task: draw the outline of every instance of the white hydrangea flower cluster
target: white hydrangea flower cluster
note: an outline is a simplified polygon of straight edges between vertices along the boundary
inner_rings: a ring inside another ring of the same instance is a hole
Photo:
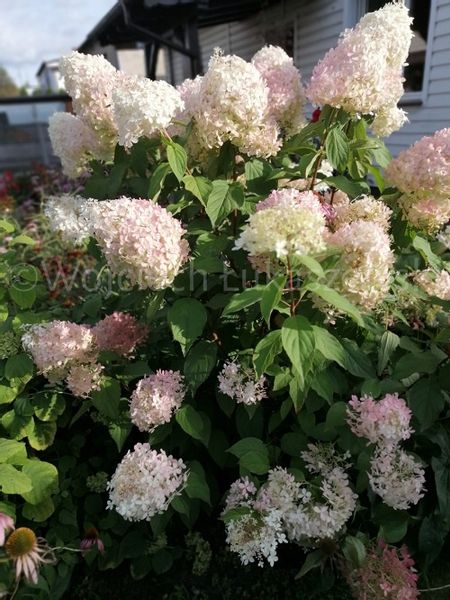
[[[251,155],[267,157],[276,154],[280,146],[278,127],[269,110],[268,90],[259,72],[253,65],[235,55],[222,55],[217,50],[210,60],[207,72],[201,80],[198,99],[194,103],[192,111],[199,140],[202,146],[212,149],[218,148],[228,141],[238,147],[241,152]]]
[[[446,301],[450,301],[450,273],[444,269],[438,272],[431,269],[427,269],[416,273],[414,280],[428,295],[436,297]]]
[[[262,375],[259,379],[255,379],[255,375],[253,370],[247,369],[237,362],[233,361],[231,362],[226,362],[221,372],[218,376],[219,388],[222,393],[233,399],[238,403],[249,405],[254,405],[267,398],[267,393],[265,388],[266,380]]]
[[[130,414],[132,423],[136,425],[140,431],[147,431],[151,432],[159,425],[169,422],[173,414],[181,405],[185,396],[185,388],[183,382],[183,377],[179,371],[169,371],[160,370],[139,381],[136,388],[132,394],[130,404]]]
[[[44,214],[49,222],[51,229],[60,233],[63,240],[74,245],[80,245],[89,235],[89,229],[86,222],[82,217],[82,207],[88,201],[80,196],[75,196],[66,194],[58,197],[52,196],[47,199],[44,205]]]
[[[94,391],[100,389],[104,367],[97,363],[89,363],[72,366],[66,378],[66,382],[67,386],[74,396],[82,398],[86,398]]]
[[[269,91],[269,109],[271,114],[280,126],[285,130],[288,135],[292,135],[296,133],[305,125],[304,106],[306,100],[304,94],[299,70],[294,65],[293,60],[282,48],[270,45],[264,47],[254,55],[251,62],[261,74]]]
[[[412,456],[408,454],[397,445],[382,445],[378,445],[371,460],[371,466],[368,475],[371,488],[375,493],[379,495],[386,504],[397,510],[407,510],[412,505],[417,504],[424,494],[425,474],[424,469]]]
[[[267,199],[257,204],[256,211],[249,219],[240,236],[236,241],[235,248],[246,250],[251,258],[256,258],[261,261],[278,261],[301,255],[316,255],[324,251],[326,247],[325,238],[325,217],[320,202],[313,192],[300,192],[294,189],[280,189],[272,192]]]
[[[81,216],[88,225],[90,234],[95,238],[102,249],[108,264],[114,274],[126,276],[132,285],[136,285],[142,289],[164,289],[171,284],[188,257],[189,246],[187,241],[182,238],[184,230],[180,222],[165,209],[152,201],[122,197],[118,199],[99,202],[90,200],[84,204],[81,210]]]
[[[331,447],[311,445],[304,455],[308,470],[321,475],[322,481],[319,489],[315,489],[305,482],[296,481],[294,476],[281,467],[269,471],[267,482],[258,489],[248,478],[241,478],[233,483],[227,495],[223,515],[226,523],[227,539],[230,549],[239,555],[243,564],[255,562],[262,567],[265,559],[272,566],[277,559],[277,546],[290,540],[308,547],[322,540],[332,538],[340,531],[355,509],[357,496],[351,489],[345,469],[347,465],[347,455],[339,457]],[[239,509],[238,513],[233,515],[233,509]]]
[[[388,135],[400,127],[406,121],[406,114],[396,106],[403,93],[403,81],[402,70],[407,58],[412,37],[411,25],[412,20],[404,3],[395,1],[387,4],[379,10],[365,15],[353,30],[346,30],[342,35],[336,48],[330,50],[314,69],[306,94],[310,101],[318,105],[328,104],[354,114],[375,114],[373,129],[377,134]]]
[[[244,565],[255,562],[262,568],[266,560],[272,567],[277,560],[277,546],[288,541],[284,528],[283,515],[294,503],[298,495],[299,485],[292,476],[285,469],[277,468],[269,472],[267,483],[257,491],[255,485],[245,477],[238,480],[233,483],[227,495],[225,509],[223,513],[226,521],[227,542],[231,551],[237,553]],[[229,511],[238,508],[249,509],[238,517],[227,520],[226,516]]]
[[[112,97],[114,121],[117,128],[119,144],[128,149],[142,137],[150,138],[169,126],[177,112],[183,110],[184,106],[180,93],[171,85],[164,81],[154,81],[133,76],[128,79],[126,87],[113,90]]]
[[[71,96],[76,117],[65,113],[57,113],[51,117],[49,132],[55,154],[60,158],[65,172],[70,177],[75,177],[85,170],[90,160],[95,159],[107,162],[113,159],[115,146],[118,142],[128,148],[144,136],[152,137],[168,126],[177,112],[183,108],[183,102],[179,93],[174,87],[164,81],[155,81],[128,75],[118,70],[101,55],[86,55],[75,51],[61,59],[60,68],[67,92]]]
[[[163,513],[168,507],[173,498],[181,493],[187,482],[188,475],[185,464],[181,459],[177,460],[163,451],[158,452],[152,449],[148,443],[137,443],[132,451],[128,451],[117,467],[107,486],[109,492],[108,509],[114,509],[125,519],[131,521],[150,520],[154,515]]]
[[[355,304],[368,311],[373,310],[383,301],[389,290],[391,279],[391,273],[394,263],[394,255],[390,245],[390,238],[379,223],[367,220],[356,220],[340,227],[328,236],[329,244],[341,250],[341,258],[330,284]]]
[[[88,162],[93,159],[108,159],[112,156],[105,152],[93,130],[80,119],[72,114],[57,112],[52,115],[49,119],[49,135],[55,155],[59,157],[65,174],[71,178],[75,178],[84,173],[87,167]]]

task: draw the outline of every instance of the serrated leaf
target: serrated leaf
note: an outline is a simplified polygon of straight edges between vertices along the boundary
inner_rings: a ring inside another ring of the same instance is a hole
[[[234,209],[240,208],[244,201],[244,194],[241,185],[236,183],[230,184],[224,180],[216,180],[212,182],[212,188],[207,201],[206,212],[211,221],[212,226],[215,227],[221,223],[230,213]]]
[[[155,201],[156,201],[163,187],[165,179],[170,171],[170,165],[166,162],[161,162],[156,168],[152,174],[150,180],[148,188],[148,197]]]
[[[257,377],[260,377],[273,362],[275,358],[282,350],[281,330],[275,330],[266,335],[257,345],[254,351],[253,362]]]
[[[349,316],[360,326],[364,326],[364,322],[358,308],[335,290],[323,284],[312,282],[303,287],[303,291],[309,291],[323,299],[323,300]]]
[[[394,333],[389,331],[385,331],[382,336],[380,341],[380,345],[378,353],[378,365],[377,369],[378,375],[382,374],[388,363],[391,356],[398,346],[401,339]]]
[[[299,316],[294,316],[285,320],[281,330],[283,347],[289,358],[292,364],[293,369],[303,383],[305,378],[311,367],[313,354],[315,345],[313,330],[310,323],[306,318]]]
[[[216,364],[217,348],[214,343],[205,341],[200,341],[191,348],[185,360],[184,369],[184,374],[187,382],[194,395],[199,386],[206,380]]]
[[[339,126],[334,126],[329,131],[325,142],[325,146],[327,157],[333,167],[340,170],[344,168],[347,162],[349,153],[349,146],[347,137]]]
[[[225,316],[239,311],[260,301],[263,295],[265,286],[261,285],[258,285],[233,295],[223,311],[223,316]]]
[[[177,177],[178,181],[182,181],[187,167],[187,154],[184,148],[180,145],[172,141],[167,144],[167,156],[168,162],[172,171],[175,175]]]
[[[284,288],[286,281],[286,275],[279,274],[269,282],[267,286],[265,286],[260,303],[261,309],[261,313],[267,324],[270,326],[270,319],[272,312],[278,305],[282,297]]]
[[[183,182],[187,191],[188,191],[192,194],[206,207],[208,197],[212,189],[212,184],[207,178],[200,176],[185,175],[183,178]]]
[[[184,354],[187,352],[194,342],[202,333],[207,320],[207,313],[205,308],[202,303],[194,298],[182,298],[175,301],[173,305],[169,308],[167,319],[172,331],[173,338],[179,342]]]

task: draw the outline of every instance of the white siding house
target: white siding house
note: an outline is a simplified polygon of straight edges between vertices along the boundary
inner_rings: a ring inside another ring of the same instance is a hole
[[[265,43],[283,43],[283,34],[293,30],[293,54],[295,62],[301,71],[303,80],[308,81],[314,66],[337,41],[340,34],[345,28],[353,26],[371,5],[369,0],[288,0],[261,11],[248,19],[199,29],[199,38],[204,69],[215,46],[220,47],[227,53],[234,53],[248,60]],[[430,0],[429,21],[426,43],[417,34],[413,41],[413,47],[424,52],[423,82],[420,91],[406,92],[401,105],[408,113],[410,122],[389,138],[388,144],[394,155],[410,145],[422,136],[432,134],[435,130],[450,126],[450,0]],[[178,68],[177,81],[188,75]],[[414,0],[406,0],[411,7]],[[415,0],[422,3],[427,0]]]

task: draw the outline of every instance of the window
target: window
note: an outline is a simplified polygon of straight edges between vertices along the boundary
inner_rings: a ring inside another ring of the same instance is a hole
[[[412,28],[414,33],[407,62],[408,64],[404,70],[405,84],[404,82],[405,94],[404,100],[419,98],[424,87],[425,79],[425,72],[427,45],[431,7],[431,0],[405,0],[407,5],[413,18]],[[359,18],[366,12],[371,12],[377,10],[386,4],[389,0],[357,0],[358,6]]]

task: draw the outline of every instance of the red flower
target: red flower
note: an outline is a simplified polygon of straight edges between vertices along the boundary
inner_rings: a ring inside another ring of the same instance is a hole
[[[320,108],[316,108],[312,114],[311,119],[311,123],[314,123],[318,121],[320,117],[321,113],[321,109]]]

